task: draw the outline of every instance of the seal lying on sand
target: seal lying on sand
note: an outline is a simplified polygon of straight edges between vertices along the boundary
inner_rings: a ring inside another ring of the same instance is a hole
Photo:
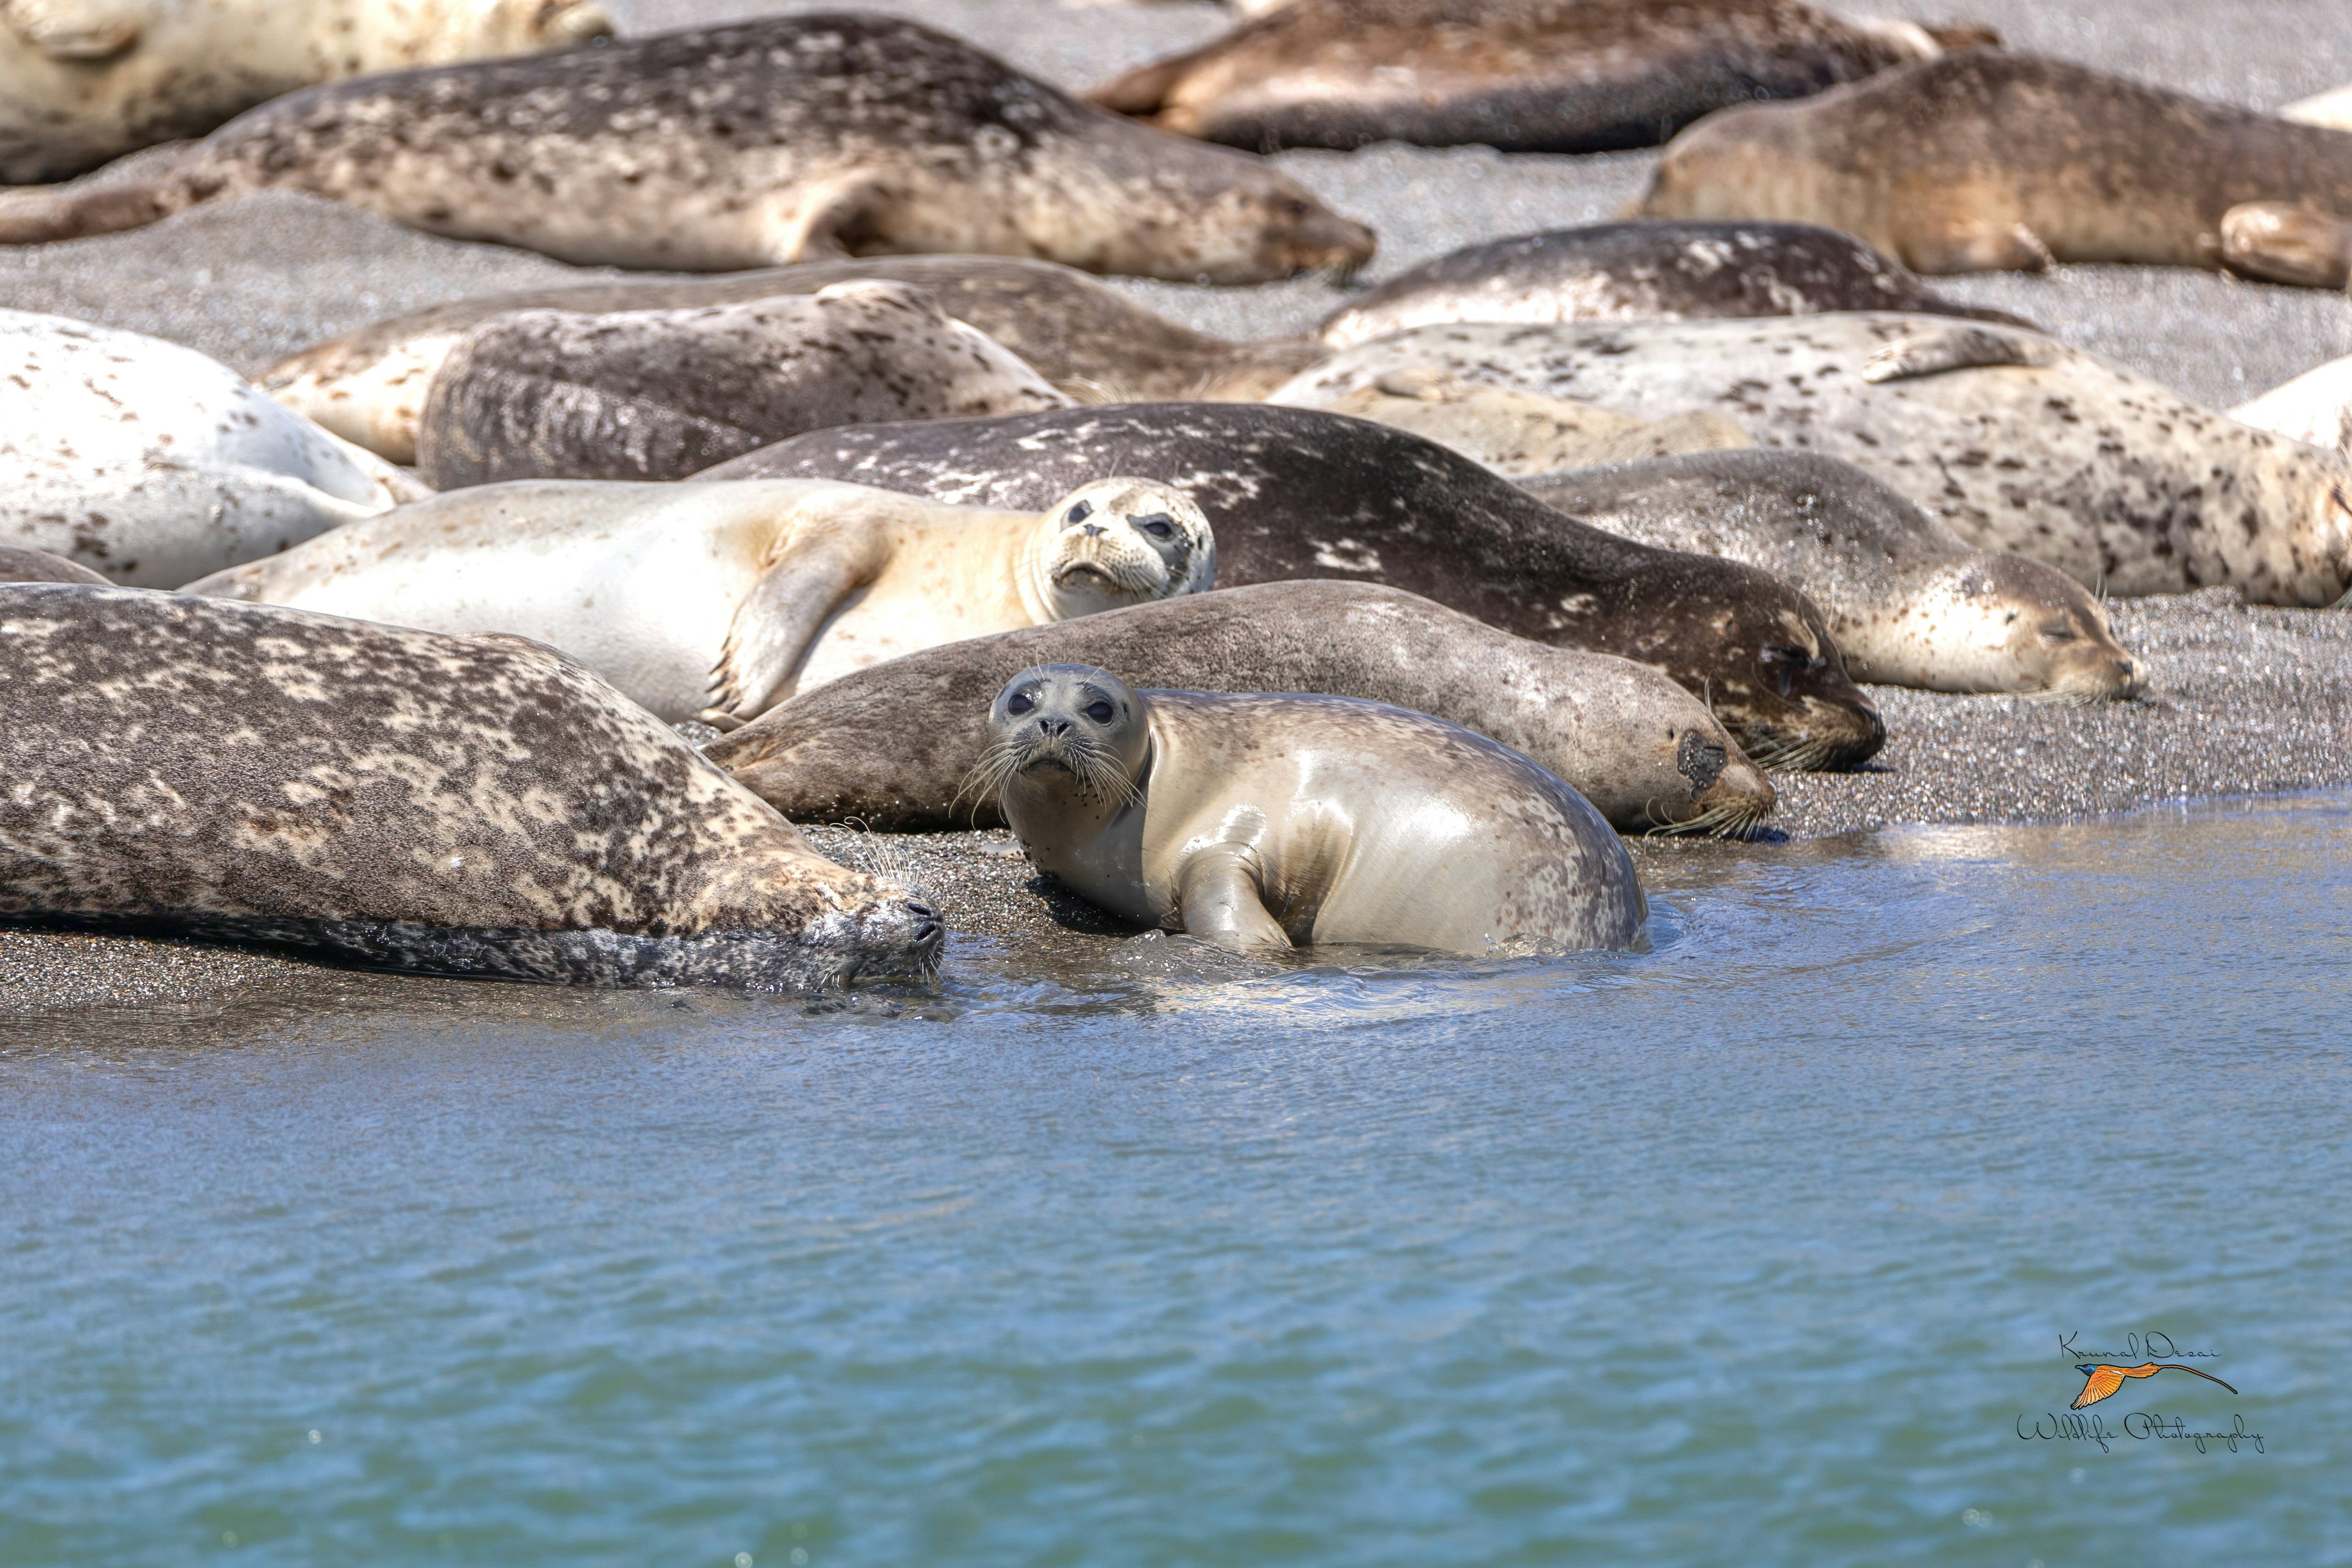
[[[0,583],[57,583],[106,584],[107,578],[63,557],[39,550],[0,545]]]
[[[30,584],[0,590],[0,921],[264,944],[413,972],[599,984],[709,983],[779,989],[930,972],[943,940],[937,914],[894,887],[824,861],[786,821],[640,710],[564,657],[518,637],[456,638],[263,606],[110,587]]]
[[[1420,328],[1345,352],[1275,395],[1276,401],[1322,404],[1400,370],[1438,367],[1476,381],[1587,400],[1650,418],[1693,408],[1717,409],[1737,419],[1760,446],[1810,448],[1845,459],[1888,485],[1977,549],[2018,552],[2057,567],[2087,586],[2138,595],[2233,583],[2255,604],[2330,605],[2352,586],[2352,463],[2203,410],[2136,374],[2032,332],[1927,316],[1853,313],[1748,321]]]
[[[1666,148],[1639,214],[1663,218],[1769,219],[1825,224],[1857,236],[1926,274],[2042,268],[2059,260],[2263,269],[2269,241],[2250,233],[2233,254],[2222,243],[2231,209],[2256,202],[2312,203],[2325,212],[2352,216],[2352,134],[2288,121],[2136,83],[2064,61],[1998,52],[1968,52],[1903,68],[1803,103],[1733,108],[1692,127]]]
[[[452,492],[341,531],[289,552],[190,584],[188,591],[455,633],[504,632],[531,637],[565,650],[662,718],[734,725],[790,693],[915,648],[1207,588],[1214,580],[1214,542],[1199,511],[1180,491],[1142,481],[1114,479],[1089,484],[1041,515],[941,506],[859,486],[794,481],[698,486],[530,480]]]
[[[618,42],[607,47],[391,74],[296,93],[240,116],[152,182],[15,194],[0,201],[0,243],[32,243],[137,227],[201,202],[279,187],[346,202],[433,233],[518,245],[573,263],[714,271],[870,252],[955,251],[1041,256],[1097,271],[1245,284],[1320,268],[1355,269],[1373,253],[1371,232],[1328,211],[1301,186],[1252,158],[1170,139],[1087,108],[956,40],[910,23],[864,14],[791,16]]]
[[[587,315],[557,310],[528,310],[486,320],[458,341],[430,385],[416,446],[420,471],[436,490],[531,478],[676,479],[804,430],[856,423],[1013,414],[1069,405],[1070,401],[1003,346],[945,313],[931,295],[905,283],[866,280],[833,285],[814,294],[696,309]]]
[[[1200,48],[1141,67],[1089,91],[1089,100],[1180,133],[1265,152],[1286,146],[1353,149],[1388,139],[1434,146],[1484,142],[1504,152],[1579,153],[1654,145],[1691,121],[1732,102],[1803,96],[1943,50],[1938,37],[1907,22],[1846,22],[1792,0],[1295,0]],[[1998,42],[1984,29],[1969,29],[1950,41]]]
[[[705,753],[791,817],[862,821],[875,829],[943,829],[996,823],[997,802],[973,784],[989,742],[984,706],[1010,676],[1033,664],[1075,663],[1119,668],[1148,684],[1204,690],[1311,692],[1373,700],[1434,715],[1512,747],[1569,784],[1622,831],[1742,833],[1772,810],[1775,791],[1697,699],[1655,670],[1622,658],[1549,647],[1502,632],[1412,595],[1368,584],[1299,581],[1216,591],[944,646],[897,658],[794,697],[708,746]]]
[[[1539,474],[1692,452],[1748,447],[1753,444],[1738,424],[1719,415],[1695,411],[1652,421],[1598,406],[1507,388],[1475,386],[1447,372],[1424,368],[1398,372],[1348,392],[1327,405],[1328,411],[1371,420],[1433,440],[1500,474]]]
[[[813,293],[840,283],[872,278],[914,285],[935,296],[950,315],[996,340],[1069,396],[1082,402],[1207,399],[1255,401],[1328,352],[1309,339],[1236,342],[1196,332],[1131,302],[1077,271],[1053,263],[1006,258],[950,256],[873,258],[682,279],[625,279],[458,300],[365,327],[296,353],[256,378],[278,401],[395,463],[415,463],[417,426],[433,376],[460,337],[481,321],[523,310],[556,310],[583,313],[691,309]]]
[[[2327,363],[2290,380],[2229,412],[2231,417],[2245,425],[2352,457],[2352,356]]]
[[[0,182],[23,183],[70,176],[141,146],[205,133],[240,111],[288,92],[351,76],[451,61],[568,47],[611,34],[611,23],[595,5],[574,0],[209,0],[167,4],[100,0],[15,0],[0,6]]]
[[[2131,696],[2144,685],[2143,671],[2117,643],[2105,613],[2084,588],[2053,568],[2021,556],[1975,550],[1893,491],[1847,463],[1812,452],[1753,450],[1706,453],[1527,479],[1522,485],[1547,504],[1605,528],[1660,547],[1717,554],[1762,567],[1794,584],[1822,606],[1856,679],[1945,691],[2037,693],[2082,701]]]
[[[1612,319],[1645,320],[1798,315],[1855,310],[1893,310],[2020,322],[2013,317],[1943,300],[1901,265],[1847,235],[1805,223],[1650,221],[1616,223],[1521,236],[1466,247],[1416,267],[1357,296],[1322,322],[1319,336],[1333,347],[1347,347],[1414,326],[1465,321],[1558,321]]]
[[[1009,826],[1036,865],[1088,900],[1135,923],[1183,931],[1231,949],[1259,952],[1337,943],[1391,945],[1496,956],[1631,946],[1646,912],[1631,862],[1618,838],[1581,796],[1519,754],[1457,726],[1412,711],[1338,697],[1135,691],[1105,670],[1050,665],[1015,676],[991,707],[987,770]]]
[[[1079,408],[997,419],[852,426],[810,434],[719,466],[704,478],[801,477],[846,479],[955,502],[1037,507],[1093,475],[1109,472],[1165,476],[1201,506],[1217,532],[1220,580],[1230,586],[1311,577],[1387,583],[1538,641],[1622,655],[1660,668],[1704,699],[1752,757],[1771,766],[1843,766],[1870,756],[1884,741],[1880,719],[1852,683],[1820,610],[1777,578],[1733,563],[1650,549],[1561,516],[1457,454],[1400,430],[1314,411],[1227,403]]]
[[[0,542],[61,554],[121,583],[164,587],[276,551],[425,492],[415,481],[272,402],[226,366],[177,344],[58,317],[0,310]]]

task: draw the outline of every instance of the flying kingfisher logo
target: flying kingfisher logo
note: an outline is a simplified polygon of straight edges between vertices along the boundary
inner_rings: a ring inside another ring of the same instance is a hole
[[[2058,1337],[2060,1351],[2085,1380],[2065,1413],[2047,1413],[2029,1425],[2022,1413],[2017,1417],[2016,1433],[2021,1440],[2077,1441],[2095,1444],[2103,1452],[2111,1452],[2113,1440],[2188,1441],[2200,1454],[2214,1451],[2267,1453],[2263,1435],[2247,1430],[2243,1415],[2232,1412],[2229,1430],[2192,1429],[2187,1418],[2136,1410],[2124,1414],[2116,1426],[2109,1427],[2104,1412],[2078,1414],[2116,1395],[2130,1383],[2146,1381],[2168,1370],[2187,1373],[2236,1394],[2237,1388],[2214,1374],[2186,1363],[2187,1359],[2218,1359],[2218,1351],[2180,1349],[2168,1335],[2155,1331],[2126,1335],[2127,1351],[2082,1350],[2074,1333]]]

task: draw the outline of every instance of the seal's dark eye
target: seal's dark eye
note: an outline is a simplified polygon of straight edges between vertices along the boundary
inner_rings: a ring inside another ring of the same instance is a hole
[[[2047,625],[2041,629],[2041,636],[2047,639],[2060,642],[2076,640],[2078,634],[2072,626],[2063,623]]]
[[[1102,700],[1097,700],[1087,706],[1082,711],[1089,720],[1097,724],[1107,724],[1115,717],[1115,710],[1111,704]]]
[[[1175,530],[1172,521],[1167,514],[1157,513],[1129,520],[1134,525],[1151,537],[1163,540],[1174,537]]]
[[[1024,715],[1033,710],[1036,704],[1030,692],[1015,692],[1008,700],[1006,706],[1008,713],[1017,716]]]
[[[1066,522],[1074,524],[1083,521],[1093,513],[1094,508],[1090,500],[1081,500],[1073,505],[1066,515]]]

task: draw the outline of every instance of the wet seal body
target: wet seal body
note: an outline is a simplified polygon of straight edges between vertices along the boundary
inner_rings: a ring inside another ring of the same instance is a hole
[[[611,24],[598,6],[577,0],[216,0],[160,5],[103,0],[18,0],[0,8],[0,182],[23,183],[67,177],[142,146],[205,133],[240,111],[290,91],[364,73],[568,47],[610,35]]]
[[[927,649],[858,671],[785,701],[706,748],[706,754],[793,818],[860,821],[877,830],[936,830],[996,824],[998,802],[973,784],[989,743],[985,707],[1011,676],[1034,664],[1082,664],[1123,669],[1145,684],[1199,690],[1310,692],[1381,702],[1440,717],[1515,749],[1577,790],[1620,831],[1742,834],[1775,805],[1774,789],[1697,699],[1648,666],[1518,638],[1399,589],[1353,583],[1304,580],[1220,590]]]
[[[2324,363],[2228,412],[2235,421],[2289,438],[2352,457],[2352,356]]]
[[[2107,615],[2087,591],[2055,569],[2019,555],[1977,551],[1892,490],[1845,462],[1807,451],[1747,450],[1684,456],[1525,479],[1522,485],[1544,502],[1595,524],[1660,547],[1717,554],[1762,567],[1794,584],[1822,606],[1857,679],[1947,691],[2031,693],[2083,701],[2134,696],[2145,683],[2144,671],[2116,641]]]
[[[1803,103],[1732,109],[1691,128],[1667,147],[1639,214],[1664,219],[1765,219],[1824,224],[1859,237],[1924,274],[2039,268],[2058,261],[2235,268],[2265,276],[2288,259],[2279,237],[2257,226],[2225,244],[2231,211],[2252,204],[2303,204],[2336,217],[2352,216],[2352,133],[2296,123],[2135,83],[2061,60],[1997,52],[1969,52],[1904,68]]]
[[[58,317],[0,310],[0,543],[50,552],[131,585],[173,587],[205,573],[272,552],[426,492],[413,480],[271,401],[227,367],[178,344]]]
[[[803,436],[721,466],[704,478],[833,478],[961,503],[1039,506],[1094,473],[1162,475],[1200,506],[1217,533],[1219,581],[1226,586],[1314,578],[1391,584],[1538,642],[1621,655],[1654,666],[1703,698],[1751,756],[1772,766],[1846,765],[1872,755],[1884,741],[1881,720],[1852,683],[1820,609],[1778,579],[1735,563],[1654,550],[1564,517],[1456,453],[1402,431],[1313,410],[1225,403],[1081,408],[996,419],[846,427]]]
[[[189,593],[274,604],[453,634],[513,633],[559,647],[663,719],[735,725],[790,693],[915,648],[1207,587],[1214,579],[1214,544],[1199,512],[1177,491],[1119,479],[1084,487],[1045,514],[940,506],[861,486],[790,481],[693,486],[541,480],[468,489],[405,507],[282,554],[191,584]]]
[[[985,334],[948,316],[930,294],[905,283],[867,280],[837,284],[814,294],[683,310],[591,314],[540,310],[492,317],[459,339],[431,384],[419,430],[416,458],[425,481],[438,490],[521,479],[677,479],[803,430],[864,422],[992,416],[1067,406],[1071,400]]]
[[[1096,271],[1237,284],[1362,265],[1374,249],[1370,231],[1331,213],[1297,183],[1243,155],[1174,141],[1090,109],[956,40],[910,23],[865,14],[812,14],[619,41],[606,47],[390,74],[295,93],[238,117],[150,184],[15,194],[0,201],[0,243],[30,243],[140,226],[199,203],[277,187],[341,201],[436,234],[518,245],[572,263],[721,271],[865,253],[953,251],[1045,257]]]
[[[1695,119],[1731,103],[1806,95],[1942,51],[1937,37],[1912,24],[1844,21],[1794,0],[1703,0],[1664,7],[1649,0],[1296,0],[1192,52],[1145,65],[1088,92],[1089,100],[1172,132],[1258,151],[1297,146],[1353,149],[1388,139],[1432,146],[1485,143],[1505,152],[1583,153],[1655,145]],[[1966,34],[1969,42],[1993,42],[1980,28]]]
[[[1861,310],[1903,310],[2022,323],[2002,313],[1945,300],[1899,263],[1848,235],[1808,223],[1679,221],[1659,219],[1613,223],[1520,236],[1468,247],[1423,264],[1358,295],[1322,321],[1318,335],[1334,348],[1344,348],[1411,327],[1465,321],[1552,322],[1588,320],[1658,320],[1792,315]]]
[[[870,279],[909,284],[934,295],[947,313],[1003,344],[1067,395],[1086,403],[1199,399],[1255,401],[1328,353],[1310,339],[1236,342],[1197,332],[1133,303],[1074,269],[1050,262],[996,257],[917,256],[815,263],[685,279],[624,279],[470,298],[374,323],[296,353],[256,379],[274,397],[338,435],[397,463],[415,463],[417,426],[434,374],[462,336],[490,318],[521,310],[551,310],[584,314],[698,309],[814,293],[835,285]]]
[[[1113,914],[1250,952],[1347,942],[1498,956],[1632,946],[1646,910],[1624,847],[1581,796],[1509,749],[1431,716],[1343,698],[1133,690],[1106,670],[1051,665],[1016,676],[990,709],[990,770],[1008,824],[1037,866]]]
[[[1539,474],[1699,451],[1743,448],[1753,445],[1742,428],[1723,416],[1701,411],[1651,421],[1599,406],[1513,389],[1473,385],[1448,372],[1423,369],[1386,374],[1369,385],[1352,388],[1322,405],[1327,411],[1370,420],[1426,437],[1503,475]]]
[[[268,607],[112,587],[37,584],[0,587],[0,921],[247,943],[415,973],[607,985],[722,984],[783,990],[930,973],[943,939],[937,915],[897,888],[824,861],[782,817],[602,682],[550,649],[515,638],[455,638]]]
[[[1643,417],[1706,408],[1735,417],[1760,446],[1808,449],[1842,458],[1892,488],[1978,550],[2017,552],[2056,567],[2092,589],[2141,595],[2235,584],[2252,603],[2326,605],[2352,587],[2352,463],[2205,410],[2129,372],[2034,333],[1935,317],[1863,312],[1753,321],[1422,328],[1344,352],[1275,396],[1326,399],[1402,369],[1444,368],[1472,381],[1597,402]]]

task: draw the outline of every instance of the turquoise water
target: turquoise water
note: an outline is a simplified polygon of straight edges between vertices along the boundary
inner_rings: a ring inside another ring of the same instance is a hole
[[[1810,846],[1670,850],[1644,863],[1656,915],[1650,952],[1549,964],[1237,970],[1159,941],[1044,976],[966,941],[940,996],[917,1007],[562,993],[335,976],[256,1002],[16,1021],[0,1063],[0,1563],[2352,1563],[2352,1232],[2344,1044],[2352,972],[2352,799],[2325,796],[2054,829],[1933,829]],[[2100,1405],[2108,1443],[2024,1437],[2082,1385],[2073,1367],[2154,1331],[2240,1392],[2167,1373]],[[2261,1435],[2261,1448],[2123,1435],[2133,1412]]]

